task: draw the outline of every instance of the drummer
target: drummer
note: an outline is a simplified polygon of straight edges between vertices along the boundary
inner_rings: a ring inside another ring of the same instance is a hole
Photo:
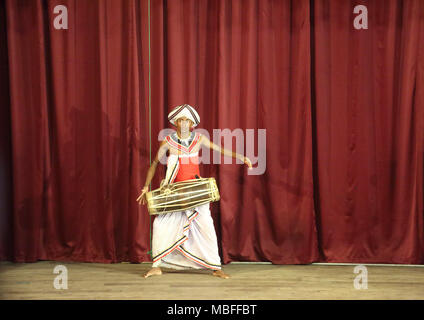
[[[222,271],[216,234],[208,203],[185,211],[156,215],[153,225],[153,239],[152,243],[153,261],[152,267],[144,276],[145,278],[162,274],[162,268],[167,268],[180,270],[191,269],[208,269],[212,271],[212,275],[223,278],[230,278]],[[193,179],[200,177],[198,153],[202,146],[215,150],[225,155],[240,159],[251,169],[252,165],[250,159],[244,156],[223,148],[213,143],[205,136],[191,130],[200,123],[200,118],[196,110],[188,104],[179,105],[169,113],[168,120],[176,127],[177,131],[169,135],[161,142],[156,156],[147,173],[146,182],[137,200],[141,205],[146,203],[145,195],[148,191],[148,187],[153,178],[160,159],[169,151],[166,176],[162,184],[168,184]]]

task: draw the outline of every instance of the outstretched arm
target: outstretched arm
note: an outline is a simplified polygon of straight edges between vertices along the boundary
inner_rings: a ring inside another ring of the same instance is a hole
[[[136,201],[137,201],[141,204],[145,204],[145,195],[148,191],[149,185],[153,178],[158,164],[160,159],[165,155],[168,149],[168,146],[165,140],[161,142],[160,146],[155,158],[152,163],[149,169],[148,170],[145,183],[140,195],[137,199]]]
[[[212,149],[219,152],[224,155],[232,157],[238,159],[242,160],[249,168],[252,168],[252,165],[250,159],[233,151],[222,148],[209,140],[206,136],[202,135],[201,140],[202,145],[204,145],[210,149]]]

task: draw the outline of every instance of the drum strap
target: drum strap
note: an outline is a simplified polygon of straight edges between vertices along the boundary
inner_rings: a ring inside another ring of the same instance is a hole
[[[165,182],[165,185],[172,183],[174,181],[179,169],[179,153],[177,156],[177,159],[174,166],[173,167],[169,173],[167,170],[167,176],[168,176]],[[177,139],[179,144],[182,145],[183,145],[181,140],[178,137]]]
[[[166,185],[172,183],[175,179],[177,175],[179,168],[179,154],[173,166],[171,162],[170,165],[172,166],[167,168],[165,183],[164,185]]]

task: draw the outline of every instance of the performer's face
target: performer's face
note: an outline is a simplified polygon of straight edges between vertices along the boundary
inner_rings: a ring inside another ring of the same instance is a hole
[[[176,123],[178,128],[181,133],[185,133],[189,132],[193,124],[193,122],[189,119],[185,117],[180,117],[182,118],[177,119]]]

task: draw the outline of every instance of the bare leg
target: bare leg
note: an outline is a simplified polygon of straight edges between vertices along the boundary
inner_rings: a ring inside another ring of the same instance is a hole
[[[217,271],[213,271],[213,276],[215,276],[226,279],[230,278],[230,276],[226,274],[221,270],[215,270]]]
[[[162,273],[161,269],[158,267],[153,267],[155,268],[151,268],[148,272],[143,275],[144,278],[148,278],[148,277],[157,275],[161,275]]]

